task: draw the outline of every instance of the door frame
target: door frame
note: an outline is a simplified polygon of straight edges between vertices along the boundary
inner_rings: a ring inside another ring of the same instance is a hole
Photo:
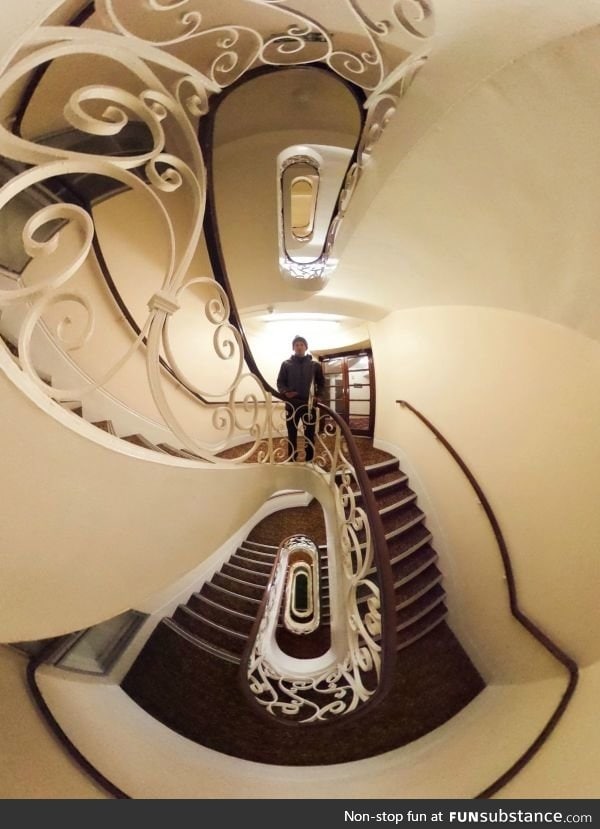
[[[342,372],[343,394],[344,400],[347,404],[346,410],[348,415],[340,413],[340,414],[350,427],[350,400],[349,395],[350,387],[348,366],[346,358],[350,357],[367,356],[368,360],[369,386],[370,392],[369,405],[368,426],[366,430],[352,430],[352,433],[358,436],[365,436],[372,437],[374,433],[376,402],[376,394],[375,375],[372,350],[369,346],[363,348],[342,350],[319,355],[318,358],[323,368],[325,362],[335,359],[343,359]]]

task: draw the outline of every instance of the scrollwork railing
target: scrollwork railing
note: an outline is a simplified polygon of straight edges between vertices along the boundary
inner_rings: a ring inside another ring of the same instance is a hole
[[[0,153],[20,171],[0,188],[0,211],[10,218],[29,262],[19,277],[6,280],[0,290],[0,308],[19,315],[18,349],[22,370],[42,393],[57,401],[83,400],[100,388],[110,389],[117,376],[134,366],[136,379],[146,376],[145,392],[162,422],[184,448],[207,463],[289,462],[280,397],[265,381],[248,347],[221,257],[211,257],[215,277],[199,272],[194,259],[203,229],[219,250],[218,227],[209,225],[215,209],[197,133],[213,96],[254,65],[283,66],[321,62],[371,93],[367,103],[367,123],[354,170],[350,172],[339,203],[344,209],[371,147],[389,115],[391,87],[404,82],[426,50],[432,13],[426,0],[390,2],[389,23],[372,21],[358,0],[340,2],[336,13],[352,21],[352,36],[329,33],[334,20],[317,21],[277,0],[237,0],[242,19],[256,19],[254,26],[222,24],[217,3],[211,6],[215,19],[204,18],[192,0],[138,4],[114,0],[98,0],[85,28],[49,26],[36,30],[0,76],[0,98],[8,100],[40,67],[51,64],[42,81],[53,92],[43,104],[53,110],[54,127],[95,137],[84,152],[39,138],[26,112],[18,127],[9,116],[0,121]],[[320,403],[316,408],[333,423],[315,442],[314,474],[329,481],[337,518],[328,543],[331,566],[338,567],[343,588],[338,602],[347,637],[326,674],[317,681],[332,690],[335,704],[322,706],[308,718],[321,721],[331,714],[356,712],[381,697],[389,686],[395,651],[391,581],[385,539],[367,477],[347,425]],[[143,213],[154,247],[146,259],[155,276],[145,282],[147,308],[136,332],[113,337],[118,326],[113,306],[99,296],[94,245],[98,218],[80,205],[60,201],[27,211],[27,194],[43,186],[51,194],[57,178],[67,185],[79,176],[102,176],[125,188],[132,215]],[[77,355],[82,382],[52,384],[38,368],[33,339],[43,329],[67,355]],[[196,363],[183,350],[175,326],[189,307],[195,313]],[[133,122],[144,137],[139,150],[113,153],[108,145]],[[177,396],[173,376],[198,396],[186,407]],[[78,58],[94,69],[82,85],[72,67]],[[223,458],[221,453],[242,440],[246,443],[235,458]],[[107,352],[103,364],[91,361]],[[173,375],[166,375],[160,362],[166,363]],[[191,41],[206,48],[189,50]],[[63,81],[52,85],[52,72]],[[38,102],[34,92],[29,107]]]
[[[282,560],[285,544],[279,550],[261,607],[242,658],[241,683],[246,695],[270,715],[290,724],[327,722],[337,717],[360,711],[385,697],[393,682],[396,645],[392,573],[384,532],[365,469],[347,424],[332,410],[323,404],[317,404],[320,413],[329,419],[329,424],[315,439],[315,465],[329,480],[336,497],[339,549],[328,539],[328,565],[330,569],[330,585],[337,580],[331,578],[331,568],[339,561],[339,597],[330,596],[332,616],[337,611],[336,623],[344,629],[345,641],[341,651],[320,670],[312,670],[310,674],[280,666],[272,646],[283,593],[286,567]]]

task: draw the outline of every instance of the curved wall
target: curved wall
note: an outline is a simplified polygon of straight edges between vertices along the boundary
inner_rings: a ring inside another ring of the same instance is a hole
[[[0,450],[3,460],[2,488],[4,505],[1,530],[0,641],[5,642],[43,638],[86,627],[122,612],[179,578],[212,553],[256,511],[274,490],[298,486],[298,470],[288,467],[249,466],[217,468],[140,449],[105,433],[64,410],[30,385],[4,350],[0,354],[0,389],[3,403],[0,418]],[[300,484],[310,489],[310,478]]]
[[[600,345],[563,327],[520,314],[485,308],[455,307],[397,311],[371,329],[378,386],[376,437],[383,445],[398,445],[419,474],[424,492],[433,505],[444,534],[448,558],[441,569],[460,573],[471,587],[453,607],[458,618],[473,611],[470,635],[478,640],[477,650],[485,655],[490,649],[496,620],[486,612],[488,597],[479,579],[480,547],[491,536],[474,494],[436,439],[415,416],[394,402],[403,398],[422,412],[454,446],[479,481],[496,514],[511,553],[522,609],[583,666],[600,658],[597,633],[600,614],[597,597],[600,520],[597,507],[600,484],[600,392],[597,381],[600,364]],[[496,591],[504,591],[500,573],[496,574]]]

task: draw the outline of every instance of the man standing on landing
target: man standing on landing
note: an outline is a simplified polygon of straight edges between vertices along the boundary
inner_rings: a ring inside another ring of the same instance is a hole
[[[314,455],[314,443],[316,419],[316,411],[309,401],[312,392],[315,399],[321,398],[325,385],[323,372],[320,364],[312,359],[311,355],[307,353],[307,340],[303,337],[298,335],[292,340],[293,355],[281,364],[277,380],[277,388],[286,400],[286,422],[291,456],[298,461],[297,436],[299,424],[303,422],[305,439],[305,459],[310,462]]]

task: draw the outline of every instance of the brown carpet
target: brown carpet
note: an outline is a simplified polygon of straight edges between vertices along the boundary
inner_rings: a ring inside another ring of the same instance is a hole
[[[428,733],[455,715],[483,689],[484,683],[447,625],[443,623],[423,638],[399,653],[392,692],[377,707],[357,718],[340,718],[335,723],[295,726],[272,720],[244,697],[240,689],[239,666],[225,662],[183,639],[164,625],[160,624],[123,682],[122,688],[150,714],[183,736],[222,753],[258,762],[286,765],[323,765],[362,759],[402,746]]]
[[[303,726],[275,721],[242,693],[240,667],[217,657],[164,624],[158,626],[123,682],[123,689],[150,714],[185,737],[223,753],[258,762],[288,765],[332,764],[365,758],[402,746],[432,731],[456,714],[484,688],[483,681],[448,625],[444,621],[420,639],[398,652],[393,688],[383,702],[359,718],[340,718],[334,723]],[[310,506],[285,510],[264,518],[250,533],[248,540],[278,546],[285,537],[297,533],[307,534],[318,544],[325,544],[325,528],[320,504],[315,500]],[[376,463],[391,456],[373,448],[370,439],[357,439],[365,464]],[[327,643],[316,638],[310,656],[315,655]]]

